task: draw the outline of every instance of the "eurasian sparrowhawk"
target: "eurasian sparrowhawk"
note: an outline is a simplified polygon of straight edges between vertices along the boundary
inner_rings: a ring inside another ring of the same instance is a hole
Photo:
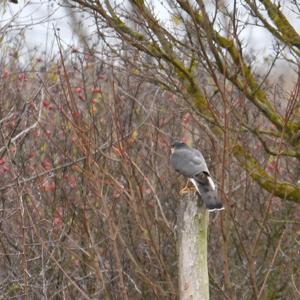
[[[170,160],[172,166],[177,172],[186,177],[190,180],[195,187],[201,198],[205,202],[206,207],[209,211],[220,210],[224,209],[223,205],[218,196],[216,187],[210,175],[209,171],[202,153],[198,150],[190,147],[186,144],[182,142],[174,142],[172,145],[171,152],[172,152]]]

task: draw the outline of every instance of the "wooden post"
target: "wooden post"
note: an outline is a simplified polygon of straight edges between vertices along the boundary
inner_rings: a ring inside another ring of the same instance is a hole
[[[177,217],[178,227],[179,266],[179,292],[180,300],[209,300],[209,283],[207,261],[207,233],[209,214],[207,210],[203,206],[199,208],[199,201],[198,197],[195,193],[191,192],[182,196],[180,203]]]

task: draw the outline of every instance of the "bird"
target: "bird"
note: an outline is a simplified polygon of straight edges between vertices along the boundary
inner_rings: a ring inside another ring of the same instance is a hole
[[[219,210],[223,210],[224,207],[217,193],[217,189],[215,184],[211,176],[204,158],[201,152],[198,150],[189,146],[185,143],[180,141],[176,141],[171,144],[171,152],[170,163],[173,168],[179,173],[188,179],[194,186],[196,190],[205,204],[207,210],[212,211]]]

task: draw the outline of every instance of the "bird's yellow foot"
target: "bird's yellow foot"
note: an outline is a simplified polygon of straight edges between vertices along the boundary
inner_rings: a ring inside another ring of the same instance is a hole
[[[180,195],[184,195],[190,193],[190,191],[189,187],[185,186],[185,187],[181,189],[179,193]]]
[[[179,193],[181,194],[179,195],[183,195],[191,193],[195,193],[196,191],[196,190],[193,184],[189,181],[188,182],[185,187],[181,189]]]

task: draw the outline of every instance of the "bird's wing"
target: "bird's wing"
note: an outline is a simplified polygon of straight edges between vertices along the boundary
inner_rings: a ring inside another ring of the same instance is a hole
[[[176,171],[177,171],[184,176],[187,177],[191,178],[194,174],[199,172],[199,161],[195,161],[191,149],[177,149],[179,150],[175,150],[171,157],[171,164]]]
[[[185,148],[183,149],[178,149],[174,151],[171,157],[171,164],[174,169],[186,177],[192,178],[195,174],[198,174],[204,171],[208,173],[209,173],[207,166],[201,152],[195,149],[189,148]]]
[[[191,158],[194,164],[197,166],[198,172],[204,171],[208,173],[209,173],[205,160],[202,154],[199,150],[195,149],[191,149],[192,155],[191,155],[192,157]]]

